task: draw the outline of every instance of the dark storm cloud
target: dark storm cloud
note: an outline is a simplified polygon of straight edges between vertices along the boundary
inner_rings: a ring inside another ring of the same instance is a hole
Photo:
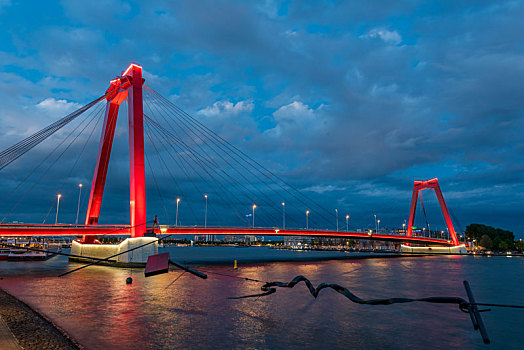
[[[412,180],[439,177],[446,195],[464,222],[482,221],[522,231],[523,225],[502,214],[522,210],[522,205],[515,206],[524,190],[520,176],[524,157],[522,135],[524,120],[520,86],[524,76],[522,39],[524,10],[521,2],[466,2],[454,3],[399,1],[337,2],[312,2],[306,1],[247,3],[242,1],[152,2],[140,3],[109,0],[102,3],[67,1],[51,6],[55,20],[29,21],[18,18],[20,5],[1,6],[2,23],[12,28],[1,54],[0,92],[7,101],[0,115],[5,126],[3,146],[10,144],[25,131],[16,121],[39,112],[37,105],[51,96],[57,101],[83,104],[103,92],[109,80],[133,60],[145,66],[147,83],[250,154],[312,194],[328,207],[348,208],[357,220],[383,207],[395,225],[406,215]],[[47,116],[39,122],[32,120],[29,127],[46,126]],[[390,202],[402,201],[396,210]]]

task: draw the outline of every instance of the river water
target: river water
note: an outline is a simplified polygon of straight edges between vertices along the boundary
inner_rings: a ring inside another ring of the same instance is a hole
[[[522,349],[524,342],[524,310],[496,308],[482,314],[492,345],[483,345],[480,335],[473,330],[469,316],[453,305],[416,303],[381,306],[357,305],[332,290],[323,290],[316,300],[301,283],[292,289],[280,289],[273,295],[250,299],[232,300],[227,297],[259,293],[261,284],[220,275],[224,274],[266,281],[288,281],[297,275],[305,275],[316,285],[325,281],[343,285],[362,298],[448,296],[465,297],[462,281],[467,278],[478,302],[524,304],[524,258],[445,256],[347,260],[241,263],[237,271],[233,270],[232,259],[237,258],[241,261],[273,258],[284,255],[290,258],[324,255],[337,256],[342,253],[288,252],[259,247],[241,249],[222,247],[164,248],[178,261],[229,260],[227,265],[202,265],[198,268],[210,274],[206,281],[173,269],[167,274],[144,278],[143,270],[94,266],[60,278],[56,277],[59,273],[80,265],[60,256],[44,262],[0,262],[0,286],[44,314],[88,349],[168,349],[183,348],[206,349],[267,349],[338,348],[377,349],[466,348]],[[133,284],[125,285],[125,278],[133,276]]]

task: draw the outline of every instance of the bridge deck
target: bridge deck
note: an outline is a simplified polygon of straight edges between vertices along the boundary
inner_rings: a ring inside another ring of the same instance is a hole
[[[349,238],[414,243],[431,244],[451,246],[452,242],[448,240],[416,236],[408,237],[404,235],[377,233],[335,231],[325,230],[307,230],[270,228],[206,227],[183,227],[163,226],[160,228],[155,228],[155,234],[174,235],[245,235],[278,236],[317,237]],[[97,225],[85,226],[63,225],[41,225],[19,224],[0,224],[0,236],[71,236],[94,235],[98,236],[109,235],[130,235],[130,227],[127,225]],[[152,232],[152,227],[148,227],[148,231]]]

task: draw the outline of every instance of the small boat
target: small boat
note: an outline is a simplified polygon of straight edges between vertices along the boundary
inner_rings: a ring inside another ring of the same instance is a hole
[[[45,252],[41,252],[31,251],[21,248],[11,248],[8,257],[7,261],[16,261],[39,260],[46,260],[47,258],[47,253]]]
[[[59,252],[61,248],[60,245],[52,244],[50,245],[45,241],[37,242],[14,240],[3,241],[10,246],[0,247],[0,260],[15,261],[23,261],[46,260],[56,255],[56,252]],[[40,249],[46,251],[38,251],[25,249],[26,247]]]
[[[0,260],[8,260],[8,257],[10,252],[10,248],[0,248]]]

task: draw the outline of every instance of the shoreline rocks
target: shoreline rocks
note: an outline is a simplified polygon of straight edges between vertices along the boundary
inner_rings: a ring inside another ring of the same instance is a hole
[[[0,288],[0,317],[8,326],[20,345],[24,349],[82,349],[83,347],[78,344],[62,330],[44,316],[34,310],[29,306],[4,290]]]

